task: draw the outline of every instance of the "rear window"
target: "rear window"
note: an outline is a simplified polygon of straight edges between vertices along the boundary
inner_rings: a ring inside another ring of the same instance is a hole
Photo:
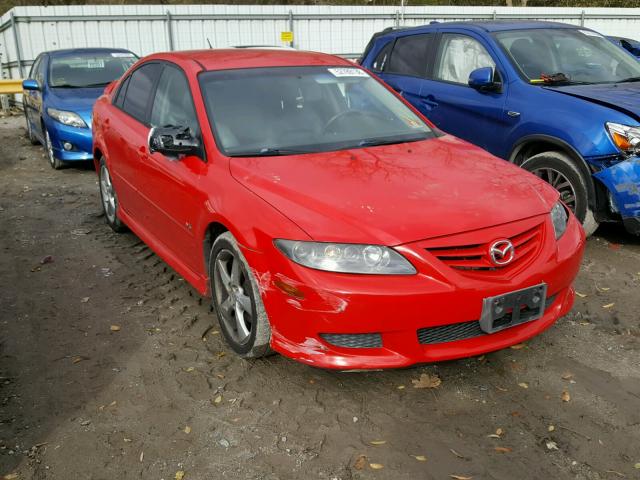
[[[386,71],[389,73],[394,73],[422,77],[426,75],[428,56],[428,51],[430,44],[431,34],[421,34],[402,37],[397,39],[387,66]]]
[[[49,69],[49,85],[54,88],[93,88],[104,87],[113,81],[121,77],[138,58],[132,53],[128,52],[109,52],[105,53],[98,53],[55,56],[51,58]]]

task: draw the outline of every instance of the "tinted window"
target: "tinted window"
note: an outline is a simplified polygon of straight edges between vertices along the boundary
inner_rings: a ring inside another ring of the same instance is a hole
[[[389,58],[393,44],[393,40],[387,43],[376,57],[372,64],[372,70],[377,71],[382,71],[384,70]]]
[[[129,84],[130,76],[129,76],[121,84],[116,97],[114,104],[120,108],[123,108],[123,105],[126,92],[128,84]]]
[[[391,73],[395,73],[416,76],[425,76],[428,56],[428,50],[431,37],[428,33],[420,35],[416,35],[401,37],[396,40],[386,71]]]
[[[103,87],[122,76],[137,59],[132,53],[125,52],[95,53],[67,54],[50,58],[49,83],[51,87],[60,88]]]
[[[484,47],[476,40],[466,35],[450,34],[443,34],[441,40],[434,72],[434,78],[440,80],[463,84],[467,85],[470,73],[478,68],[487,67],[491,67],[495,69],[495,63]]]
[[[194,135],[197,135],[199,131],[195,109],[191,98],[189,85],[185,76],[179,69],[171,66],[166,66],[163,71],[157,87],[150,120],[151,126],[162,127],[170,126],[181,127],[189,127]]]
[[[147,117],[147,113],[152,94],[153,87],[162,67],[157,63],[153,63],[144,65],[133,72],[130,77],[125,95],[123,106],[123,110],[141,122],[146,123]]]
[[[334,67],[300,67],[258,68],[204,72],[199,77],[209,116],[218,144],[227,155],[244,156],[269,155],[285,155],[301,152],[332,151],[381,144],[410,142],[430,138],[434,135],[426,124],[379,82],[359,68],[344,66]]]

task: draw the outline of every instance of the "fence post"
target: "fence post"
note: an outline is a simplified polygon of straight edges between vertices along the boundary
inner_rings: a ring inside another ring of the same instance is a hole
[[[169,48],[170,51],[174,51],[174,43],[172,27],[172,23],[171,14],[169,10],[167,10],[166,13],[166,21],[167,33]]]
[[[293,36],[289,46],[294,49],[295,42],[294,23],[294,18],[293,11],[289,9],[288,16],[288,28],[290,32],[292,32]]]
[[[398,28],[400,27],[400,13],[397,9],[395,12],[395,20],[394,18],[395,27]]]
[[[13,34],[16,51],[16,58],[18,65],[18,67],[20,78],[25,78],[22,59],[22,52],[19,35],[17,24],[13,11],[10,11],[10,21]]]
[[[582,10],[580,18],[581,26],[582,27],[584,27],[585,23],[585,10]]]
[[[493,20],[497,20],[498,15],[496,10],[493,10],[492,16]]]

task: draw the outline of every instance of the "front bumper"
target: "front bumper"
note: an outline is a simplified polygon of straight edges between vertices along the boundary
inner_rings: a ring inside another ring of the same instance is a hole
[[[93,158],[92,149],[93,142],[91,129],[86,127],[82,128],[67,126],[50,118],[45,125],[49,133],[55,157],[66,162],[90,160]],[[72,150],[66,150],[62,147],[64,142],[70,143],[74,146]]]
[[[640,234],[640,230],[637,226],[640,221],[640,157],[631,157],[608,168],[602,169],[593,175],[604,184],[611,193],[615,207],[620,214],[627,229],[634,233]]]
[[[486,279],[461,273],[424,255],[414,244],[397,247],[417,268],[419,274],[407,276],[377,276],[338,274],[313,270],[294,264],[279,253],[266,255],[244,248],[244,253],[256,276],[272,329],[272,348],[286,356],[317,367],[335,369],[372,369],[406,367],[413,364],[440,361],[481,354],[521,342],[543,331],[571,309],[575,297],[571,285],[578,272],[584,248],[584,232],[572,215],[566,232],[557,243],[550,230],[550,222],[546,222],[544,239],[534,260],[508,278]],[[438,343],[424,344],[419,339],[419,331],[431,327],[472,323],[481,317],[482,299],[546,282],[548,295],[554,297],[542,318],[494,333]],[[370,348],[354,343],[357,348],[335,346],[330,335],[371,334],[362,338],[366,341],[380,339],[381,346]]]

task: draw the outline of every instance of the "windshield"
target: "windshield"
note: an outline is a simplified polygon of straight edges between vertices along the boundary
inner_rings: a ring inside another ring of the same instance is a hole
[[[103,87],[122,76],[137,59],[135,55],[129,52],[106,52],[98,53],[58,56],[51,59],[49,70],[49,86],[56,88],[70,88]]]
[[[232,156],[278,155],[327,151],[421,140],[434,136],[430,128],[415,114],[377,81],[372,78],[362,69],[353,67],[293,67],[259,68],[207,72],[200,75],[201,87],[218,144],[225,154]]]
[[[510,55],[514,63],[532,83],[611,83],[636,80],[640,77],[640,63],[600,34],[589,30],[575,29],[532,29],[500,32],[495,35],[499,43]]]

